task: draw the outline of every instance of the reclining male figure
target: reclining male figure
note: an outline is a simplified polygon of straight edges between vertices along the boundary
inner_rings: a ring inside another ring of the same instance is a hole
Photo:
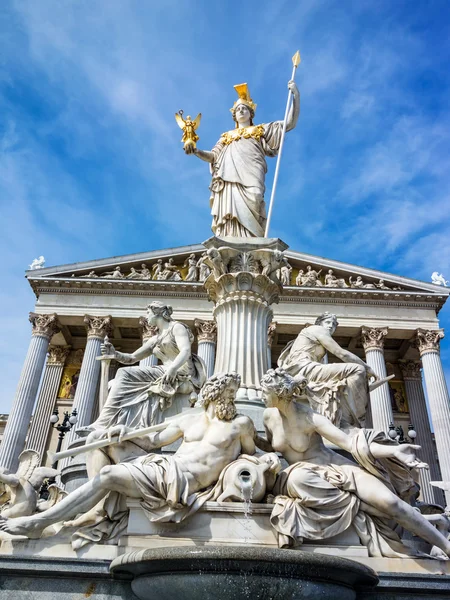
[[[165,429],[140,439],[146,443],[149,450],[162,447],[182,438],[182,444],[174,455],[168,457],[152,454],[139,457],[131,461],[104,466],[96,476],[47,511],[27,517],[3,520],[0,525],[1,529],[12,534],[38,537],[43,529],[55,523],[68,520],[91,509],[111,491],[133,498],[144,500],[147,505],[156,509],[166,506],[176,509],[191,506],[193,494],[206,489],[217,481],[222,470],[242,453],[255,454],[255,442],[267,449],[268,443],[258,437],[252,420],[245,416],[237,414],[234,399],[240,384],[240,376],[235,373],[214,375],[205,385],[202,392],[205,413],[190,415],[188,411],[176,420],[170,421]]]

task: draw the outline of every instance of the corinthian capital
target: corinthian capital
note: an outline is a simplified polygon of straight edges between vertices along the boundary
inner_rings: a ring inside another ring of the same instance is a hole
[[[273,321],[269,324],[267,333],[268,337],[268,346],[271,347],[273,343],[276,334],[277,324],[277,323]]]
[[[433,330],[417,329],[415,337],[412,345],[419,350],[420,356],[426,353],[431,352],[439,352],[440,345],[440,341],[444,336],[444,332],[442,329],[438,330]]]
[[[69,354],[71,350],[71,346],[59,346],[53,345],[49,347],[48,352],[47,364],[56,365],[64,365]]]
[[[369,328],[362,325],[361,332],[362,344],[365,352],[373,350],[378,350],[383,351],[384,347],[384,339],[388,332],[388,327],[378,328]]]
[[[106,335],[111,336],[113,329],[112,320],[112,316],[101,317],[86,315],[84,317],[84,322],[86,326],[88,338],[98,338],[103,340]]]
[[[29,316],[29,320],[32,324],[32,335],[37,336],[44,337],[50,340],[52,336],[60,331],[60,327],[57,316],[54,312],[54,314],[43,315],[30,312]]]
[[[142,339],[144,343],[150,338],[158,334],[158,328],[155,326],[150,325],[147,318],[143,316],[144,317],[140,317],[139,322],[139,326],[141,330]]]
[[[215,321],[206,321],[195,319],[194,323],[197,334],[198,342],[209,342],[216,343],[217,335],[217,326]]]
[[[421,365],[420,361],[406,360],[399,360],[398,364],[402,372],[404,379],[421,379]]]

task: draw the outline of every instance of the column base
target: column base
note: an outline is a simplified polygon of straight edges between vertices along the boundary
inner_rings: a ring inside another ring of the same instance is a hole
[[[61,470],[61,476],[60,474],[61,481],[64,486],[66,491],[69,493],[75,490],[88,481],[88,477],[86,465],[86,454],[81,454],[72,458],[70,463]],[[69,448],[77,448],[85,444],[85,438],[79,438],[70,444]]]

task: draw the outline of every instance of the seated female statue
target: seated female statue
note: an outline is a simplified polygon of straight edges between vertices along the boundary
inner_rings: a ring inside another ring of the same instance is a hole
[[[325,312],[315,320],[315,324],[305,327],[294,341],[287,345],[279,357],[278,365],[295,377],[305,377],[308,383],[307,392],[312,408],[327,417],[337,426],[345,430],[364,426],[367,405],[369,399],[368,378],[378,379],[377,375],[364,361],[354,354],[340,347],[332,337],[338,324],[336,315]],[[327,352],[342,360],[342,363],[322,364]]]
[[[127,354],[116,351],[111,343],[102,344],[102,354],[112,356],[120,363],[131,365],[153,354],[163,363],[152,366],[130,366],[119,369],[113,381],[106,401],[96,421],[89,426],[88,430],[107,430],[114,426],[121,425],[132,428],[142,428],[163,422],[163,412],[171,406],[174,395],[178,393],[190,396],[191,403],[195,403],[197,396],[206,379],[206,373],[203,361],[191,352],[191,345],[193,341],[193,335],[189,327],[171,318],[172,307],[156,301],[148,306],[148,323],[157,328],[158,334],[152,337],[133,353]]]
[[[416,451],[421,447],[408,444],[399,444],[374,431],[363,430],[351,437],[333,425],[330,420],[311,409],[300,383],[281,369],[267,371],[261,382],[266,409],[263,417],[268,439],[274,450],[281,453],[290,466],[279,475],[273,491],[275,505],[271,515],[271,523],[277,532],[280,546],[294,546],[302,543],[303,539],[320,540],[334,536],[344,531],[353,524],[363,545],[367,546],[370,556],[400,557],[411,556],[415,552],[403,544],[388,522],[392,520],[434,546],[434,555],[443,558],[450,556],[450,541],[420,513],[397,495],[407,496],[413,481],[409,472],[410,468],[427,468],[416,457]],[[355,463],[326,447],[321,437],[352,454]],[[441,514],[443,528],[448,530],[450,522]]]

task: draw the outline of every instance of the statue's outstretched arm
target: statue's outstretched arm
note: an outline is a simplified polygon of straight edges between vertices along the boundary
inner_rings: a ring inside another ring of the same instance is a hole
[[[176,422],[172,422],[162,431],[150,434],[146,437],[150,444],[152,448],[160,448],[171,444],[183,437],[183,431],[180,425],[180,421]]]
[[[340,347],[339,345],[323,327],[315,326],[314,334],[319,343],[330,353],[345,362],[355,363],[365,367],[367,370],[368,366],[364,361],[354,354]]]
[[[309,412],[312,423],[316,432],[333,444],[346,451],[351,453],[352,448],[351,437],[338,428],[326,417],[311,410]]]
[[[291,91],[293,95],[293,101],[289,112],[287,121],[286,126],[287,131],[294,129],[297,124],[300,112],[300,93],[295,83],[292,79],[288,84],[288,87]]]
[[[202,160],[209,163],[213,163],[214,161],[214,154],[211,152],[198,149],[191,146],[187,146],[185,150],[186,154],[193,154],[195,155]]]
[[[154,336],[149,339],[139,348],[134,352],[128,355],[132,359],[133,363],[137,362],[146,358],[153,353],[153,349],[156,343],[157,337],[158,336]]]

